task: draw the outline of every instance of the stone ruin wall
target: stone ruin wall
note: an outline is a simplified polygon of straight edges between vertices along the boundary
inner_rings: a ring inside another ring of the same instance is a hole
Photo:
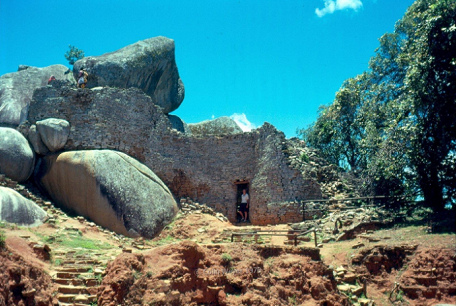
[[[101,149],[111,149],[120,151],[138,159],[154,171],[170,189],[177,198],[188,197],[197,202],[204,203],[227,216],[233,223],[236,219],[236,195],[237,187],[233,182],[238,179],[249,180],[249,193],[251,198],[250,219],[253,224],[271,224],[302,221],[299,205],[293,201],[322,197],[320,187],[313,179],[303,178],[299,171],[293,169],[288,166],[286,157],[282,150],[286,140],[283,134],[267,123],[260,128],[251,132],[233,135],[198,137],[185,135],[172,129],[168,119],[149,97],[136,89],[97,88],[90,90],[79,90],[65,87],[57,88],[49,86],[36,90],[29,111],[29,120],[31,124],[43,119],[52,117],[68,120],[71,125],[71,132],[64,150]]]

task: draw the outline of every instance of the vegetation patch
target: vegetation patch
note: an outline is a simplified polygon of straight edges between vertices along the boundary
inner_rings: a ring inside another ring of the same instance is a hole
[[[6,244],[6,237],[4,231],[1,231],[0,229],[0,249],[4,248]]]

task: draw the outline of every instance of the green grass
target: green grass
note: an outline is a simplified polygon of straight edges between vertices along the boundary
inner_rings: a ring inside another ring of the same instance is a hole
[[[303,162],[307,163],[309,162],[309,158],[307,154],[303,152],[302,152],[300,156],[300,160]]]
[[[296,296],[294,295],[290,297],[288,297],[288,304],[291,305],[297,305],[297,303]]]
[[[133,274],[134,279],[136,280],[142,277],[142,273],[138,271],[134,271]]]
[[[6,237],[4,232],[2,231],[0,231],[0,249],[3,249],[5,247],[6,243]]]
[[[46,236],[41,234],[37,232],[34,232],[37,236],[41,238],[41,240],[48,244],[61,246],[71,248],[79,248],[87,250],[105,250],[113,248],[113,246],[107,243],[104,243],[97,240],[94,240],[83,237],[80,231],[73,233],[68,233],[67,235],[63,235],[57,238],[54,236]],[[85,253],[85,251],[81,249],[81,253]]]
[[[152,242],[152,244],[156,246],[160,246],[173,243],[174,242],[178,241],[179,240],[175,238],[170,235],[168,235],[168,236],[159,240],[155,241]]]
[[[96,274],[95,277],[96,280],[98,285],[101,285],[103,278],[101,274]]]
[[[72,237],[64,238],[58,245],[63,246],[71,248],[81,248],[91,250],[111,249],[113,247],[109,244],[100,242],[100,241],[88,239],[83,237]]]
[[[231,255],[227,253],[223,253],[221,256],[222,262],[225,264],[229,264],[232,260],[232,259]]]

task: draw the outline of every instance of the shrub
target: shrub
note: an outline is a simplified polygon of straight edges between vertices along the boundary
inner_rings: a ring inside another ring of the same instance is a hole
[[[232,260],[232,259],[231,255],[227,253],[223,253],[221,257],[223,263],[227,264],[231,262]]]
[[[307,154],[303,152],[302,152],[300,156],[300,160],[303,162],[307,163],[309,162],[309,158]]]
[[[70,65],[74,65],[75,62],[80,59],[84,58],[84,51],[77,48],[75,46],[69,45],[69,50],[65,53],[65,57],[69,62]]]
[[[3,249],[6,245],[6,237],[4,232],[2,231],[0,231],[0,249]]]

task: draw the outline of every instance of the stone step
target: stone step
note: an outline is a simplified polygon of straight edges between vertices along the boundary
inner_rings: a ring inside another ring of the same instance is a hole
[[[81,279],[77,278],[69,279],[64,279],[57,278],[53,279],[54,283],[64,285],[83,286],[90,287],[94,287],[98,286],[98,279],[94,278]]]
[[[427,287],[432,286],[436,286],[437,284],[437,277],[431,276],[411,276],[419,283],[417,284],[423,285]]]
[[[64,285],[72,285],[77,286],[84,285],[84,281],[85,280],[76,278],[70,279],[58,278],[54,278],[53,281],[54,283]]]
[[[59,294],[57,297],[58,301],[62,303],[69,303],[72,305],[79,303],[79,304],[88,305],[95,302],[98,296],[94,295],[90,295],[70,294]]]
[[[66,266],[62,266],[64,267],[59,267],[54,269],[58,272],[75,272],[73,273],[80,272],[85,272],[90,273],[92,269],[92,267],[84,267]]]
[[[443,287],[435,286],[425,286],[421,285],[409,286],[402,286],[401,284],[401,289],[402,289],[406,296],[412,299],[416,299],[420,297],[421,296],[425,297],[427,299],[432,299],[436,297],[437,292],[445,292],[450,295],[452,295],[456,294],[456,286],[447,286]]]
[[[102,263],[98,260],[84,260],[72,259],[68,259],[64,257],[63,258],[56,256],[54,256],[54,259],[59,259],[62,266],[63,265],[98,265]]]
[[[57,278],[72,279],[80,277],[85,278],[94,278],[94,274],[92,273],[81,273],[75,272],[77,273],[67,272],[57,272],[55,277]]]
[[[88,294],[87,288],[84,286],[78,286],[66,285],[62,285],[58,287],[58,291],[59,293],[68,294]]]

